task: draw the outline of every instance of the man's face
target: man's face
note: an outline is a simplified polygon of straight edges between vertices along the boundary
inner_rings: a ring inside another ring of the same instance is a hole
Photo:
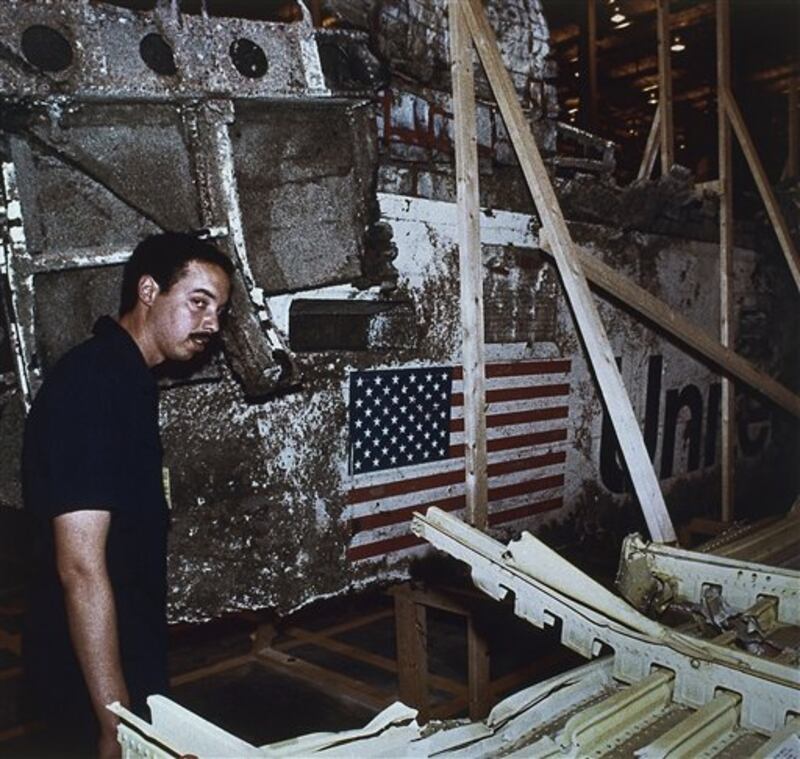
[[[187,361],[204,351],[213,335],[219,331],[219,319],[230,294],[230,281],[226,273],[216,265],[200,261],[190,261],[178,280],[165,292],[159,291],[151,304],[148,317],[148,330],[157,356],[163,361]]]

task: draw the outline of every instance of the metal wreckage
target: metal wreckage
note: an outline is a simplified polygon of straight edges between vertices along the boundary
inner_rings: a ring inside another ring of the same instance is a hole
[[[232,318],[223,349],[238,386],[217,362],[182,380],[162,411],[168,435],[212,448],[225,460],[225,425],[256,428],[260,447],[232,448],[238,469],[259,468],[288,440],[319,436],[319,417],[312,414],[292,432],[275,419],[300,412],[280,395],[310,369],[286,343],[324,354],[338,333],[319,329],[339,318],[369,350],[388,345],[401,359],[426,353],[433,361],[457,355],[452,335],[414,342],[414,307],[389,295],[402,283],[413,296],[421,249],[436,255],[452,223],[437,226],[432,217],[452,214],[453,179],[414,167],[415,156],[436,147],[408,139],[378,161],[369,101],[387,74],[360,31],[314,29],[301,2],[299,22],[275,23],[185,15],[168,2],[147,13],[75,2],[10,0],[0,15],[0,88],[3,94],[4,301],[11,365],[3,376],[25,406],[49,364],[84,332],[96,313],[112,309],[120,267],[134,239],[160,228],[198,228],[228,250],[238,264]],[[416,711],[397,702],[359,731],[309,735],[261,748],[247,744],[162,697],[151,697],[152,724],[117,706],[124,757],[219,756],[683,756],[800,756],[800,574],[797,570],[798,508],[782,519],[728,533],[698,552],[627,538],[617,579],[624,601],[576,569],[526,531],[507,544],[434,507],[411,522],[412,539],[392,533],[385,540],[433,546],[467,565],[476,586],[496,600],[512,599],[516,614],[538,626],[559,625],[563,644],[594,662],[516,693],[497,704],[485,720],[416,723]],[[181,558],[171,566],[172,618],[203,618],[229,609],[274,605],[284,610],[391,574],[385,564],[354,573],[331,560],[319,576],[305,576],[317,555],[344,554],[345,531],[330,528],[345,512],[297,516],[316,525],[319,543],[289,551],[308,560],[302,568],[291,562],[294,584],[276,576],[258,556],[285,553],[302,530],[275,528],[268,539],[246,524],[274,518],[255,478],[247,495],[229,496],[242,510],[256,577],[219,572],[221,557],[237,546],[200,536],[202,494],[227,485],[195,476],[191,463],[178,459],[174,551]],[[547,247],[534,219],[502,194],[520,187],[498,168],[486,205],[512,210],[488,212],[483,220],[497,271],[517,265],[508,247]],[[390,128],[407,138],[429,114],[433,142],[453,129],[409,94],[385,107],[377,128],[388,146]],[[551,164],[607,174],[614,165],[610,145],[546,118],[535,124],[540,141],[554,147],[557,132],[569,134],[601,158],[551,158]],[[323,467],[286,485],[286,497],[343,491],[339,469]],[[211,423],[207,439],[180,424],[198,402],[239,409]],[[499,165],[514,160],[507,134],[492,115],[489,138],[478,136]],[[531,73],[516,67],[514,80],[546,117],[554,96],[551,85],[530,88]],[[536,329],[557,344],[565,309],[537,315]],[[273,416],[243,410],[245,400],[278,393]],[[320,387],[339,389],[338,364],[309,370]],[[425,56],[386,47],[391,59],[408,67],[425,66]],[[486,324],[498,344],[516,344],[507,327]],[[442,20],[445,3],[419,1],[418,7]],[[339,2],[357,21],[369,3]],[[663,447],[662,472],[672,473],[673,452]],[[435,325],[454,313],[433,311],[423,319]],[[213,546],[200,558],[186,546],[203,542]],[[681,620],[677,628],[652,619],[644,613]],[[314,442],[326,449],[342,447],[339,437]],[[301,302],[292,295],[315,288],[315,299]],[[415,237],[414,225],[427,224],[426,243]],[[221,378],[222,392],[197,390]],[[276,144],[283,144],[285,163],[273,158]],[[681,405],[676,392],[672,408],[675,425]],[[417,298],[441,294],[422,285]],[[533,16],[542,12],[535,3],[522,3]],[[347,410],[339,405],[328,418],[339,419]],[[513,64],[514,40],[503,51]],[[561,508],[567,493],[547,501]],[[547,281],[540,261],[535,282]],[[599,428],[584,437],[600,441]]]

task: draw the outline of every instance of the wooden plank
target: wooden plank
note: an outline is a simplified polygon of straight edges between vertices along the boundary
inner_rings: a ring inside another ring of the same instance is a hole
[[[200,668],[174,676],[170,678],[170,686],[176,687],[181,685],[210,677],[244,665],[251,664],[255,662],[253,654],[246,654],[240,656],[234,657]]]
[[[452,598],[448,593],[444,593],[430,588],[420,589],[404,584],[390,590],[393,595],[400,593],[406,594],[417,603],[443,611],[463,616],[469,616],[471,612],[470,608],[461,603],[456,599]]]
[[[397,661],[332,638],[296,627],[291,627],[285,632],[297,639],[297,643],[304,645],[311,644],[354,660],[362,662],[374,667],[397,674],[399,669]],[[466,697],[467,689],[463,684],[449,678],[428,673],[428,682],[433,688],[462,697]]]
[[[798,116],[798,89],[800,89],[800,77],[795,66],[795,71],[790,81],[788,96],[788,132],[787,159],[783,179],[796,179],[800,170],[800,126]]]
[[[448,4],[451,48],[457,196],[457,218],[459,257],[464,399],[466,492],[467,518],[472,525],[485,530],[488,524],[487,457],[486,451],[483,292],[483,271],[480,242],[479,197],[479,179],[472,49],[460,4],[451,0]]]
[[[469,715],[471,720],[476,721],[485,718],[489,713],[491,706],[490,669],[489,647],[486,637],[475,624],[474,616],[470,615],[467,619],[468,671]]]
[[[317,634],[330,637],[350,630],[369,625],[387,618],[394,617],[394,609],[387,608],[373,613],[361,615],[357,617],[335,625],[316,631]],[[271,643],[272,647],[281,651],[287,651],[300,645],[304,645],[304,642],[300,640],[286,640],[278,643]]]
[[[741,113],[729,89],[720,89],[719,96],[723,99],[727,113],[754,178],[758,188],[796,286],[800,289],[800,258],[792,240],[789,231],[771,187],[767,176],[748,131]]]
[[[319,690],[330,693],[338,698],[345,698],[377,711],[381,710],[396,700],[392,694],[303,660],[267,647],[253,657],[267,667],[302,680]]]
[[[664,176],[669,172],[674,163],[673,97],[672,92],[671,45],[669,9],[669,0],[657,0],[658,65],[659,97],[659,105],[661,112],[660,143],[661,149],[661,172]]]
[[[734,344],[733,281],[733,239],[734,233],[732,163],[730,126],[723,99],[718,97],[718,149],[720,212],[720,284],[720,344],[729,349]],[[721,519],[728,523],[733,517],[735,474],[735,388],[729,378],[723,376],[721,400]],[[717,0],[717,74],[719,92],[730,88],[730,0]]]
[[[607,265],[587,254],[579,253],[579,259],[586,277],[597,287],[613,296],[632,308],[687,346],[698,352],[700,356],[725,372],[743,382],[800,419],[800,397],[752,365],[732,350],[723,346],[703,329],[693,324],[673,308],[623,276]],[[549,252],[546,242],[540,244],[543,250]]]
[[[402,702],[418,710],[418,722],[422,724],[428,721],[430,714],[428,683],[426,611],[424,606],[415,602],[408,593],[398,592],[393,595],[395,601],[399,697]]]
[[[660,143],[661,111],[660,103],[656,108],[648,135],[644,153],[637,176],[639,180],[646,179],[651,176],[659,150]]]
[[[463,11],[497,101],[548,239],[572,309],[578,329],[582,337],[604,401],[615,429],[637,498],[642,509],[652,540],[660,542],[675,541],[675,533],[639,426],[616,364],[613,352],[600,319],[554,191],[527,121],[517,99],[516,92],[501,59],[496,41],[478,0],[465,0],[459,6]]]
[[[596,0],[586,0],[587,8],[587,42],[588,94],[587,127],[589,131],[596,131],[598,123],[598,94],[597,71],[597,27]]]

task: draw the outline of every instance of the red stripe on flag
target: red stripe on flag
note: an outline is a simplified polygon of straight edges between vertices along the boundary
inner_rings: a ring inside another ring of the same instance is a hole
[[[369,530],[409,521],[415,511],[424,513],[430,506],[435,506],[445,511],[455,511],[466,506],[466,499],[464,495],[435,500],[428,503],[421,503],[408,507],[397,509],[391,511],[374,513],[351,519],[349,523],[352,535]]]
[[[507,451],[514,455],[525,454],[523,458],[494,462],[487,466],[489,504],[498,510],[489,514],[489,526],[504,524],[563,507],[565,450],[548,450],[569,439],[565,428],[538,430],[537,423],[556,420],[565,425],[570,413],[568,408],[570,359],[522,361],[486,365],[486,402],[494,404],[541,399],[519,410],[504,408],[502,413],[486,414],[486,425],[495,435],[510,431],[509,426],[531,432],[486,440],[488,453]],[[351,561],[381,557],[416,546],[423,545],[424,541],[409,533],[409,524],[413,514],[435,506],[449,512],[458,512],[466,508],[466,495],[450,495],[436,500],[433,489],[451,493],[464,482],[463,458],[465,445],[450,445],[448,453],[450,463],[461,468],[443,473],[427,466],[429,474],[421,476],[419,470],[409,470],[405,479],[397,479],[403,472],[382,472],[380,477],[369,476],[374,485],[355,487],[347,496],[347,503],[367,512],[349,519],[350,534],[368,542],[348,548],[347,555]],[[522,473],[523,482],[498,483],[497,478],[516,472]],[[449,426],[450,433],[464,433],[464,419],[450,419]],[[464,392],[455,392],[450,397],[451,407],[464,407]],[[453,366],[452,377],[454,381],[463,381],[463,368]],[[382,528],[392,528],[393,536],[380,535]],[[536,472],[541,468],[551,466],[550,472]],[[534,456],[538,449],[546,452]]]
[[[526,517],[535,514],[557,509],[561,507],[563,503],[562,498],[553,498],[541,502],[533,503],[513,508],[503,511],[496,512],[488,514],[488,521],[490,526],[504,523]]]
[[[557,407],[500,414],[491,414],[486,416],[486,427],[490,428],[563,418],[568,418],[568,407],[564,406]],[[464,418],[451,419],[450,432],[464,432]]]
[[[349,548],[347,552],[348,559],[354,561],[386,554],[423,544],[425,540],[412,534],[408,534],[385,539]],[[499,512],[489,514],[489,525],[492,526],[509,522],[539,513],[542,513],[560,508],[562,504],[562,498],[555,498],[529,504]],[[407,511],[422,511],[430,505],[438,505],[442,508],[443,501],[436,504],[422,504]],[[460,498],[461,503],[462,507],[464,499]],[[457,509],[447,508],[448,511]]]
[[[464,481],[465,475],[463,469],[438,474],[387,483],[355,489],[348,493],[347,502],[352,504],[440,487],[456,484]],[[488,477],[529,469],[533,469],[565,462],[566,452],[560,451],[528,457],[506,462],[498,462],[489,464],[487,471]]]
[[[544,443],[565,441],[567,437],[567,429],[557,429],[530,434],[491,439],[487,440],[487,452],[493,452],[518,448],[535,446]],[[450,446],[448,457],[453,458],[464,457],[464,444]]]
[[[545,374],[568,373],[571,368],[571,360],[549,360],[543,361],[516,362],[501,364],[490,363],[485,365],[485,375],[486,379],[505,377]],[[453,367],[452,380],[463,380],[463,367],[459,365]]]
[[[558,487],[564,485],[564,474],[550,476],[528,480],[521,482],[489,489],[488,494],[489,501],[500,500],[518,495],[531,493]]]
[[[363,545],[348,548],[347,553],[348,560],[356,561],[397,551],[422,544],[426,542],[424,539],[411,534],[386,539]]]
[[[547,385],[529,386],[486,390],[486,403],[493,403],[547,397],[557,397],[569,395],[570,385],[565,383]],[[462,406],[464,399],[463,393],[452,393],[452,406]]]

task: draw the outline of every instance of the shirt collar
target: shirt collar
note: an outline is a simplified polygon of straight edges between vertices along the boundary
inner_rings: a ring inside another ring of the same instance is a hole
[[[142,385],[146,388],[155,391],[157,385],[155,377],[148,367],[138,346],[129,333],[114,319],[106,315],[97,320],[92,331],[96,337],[108,343],[110,349],[114,351],[130,372],[130,379]]]

